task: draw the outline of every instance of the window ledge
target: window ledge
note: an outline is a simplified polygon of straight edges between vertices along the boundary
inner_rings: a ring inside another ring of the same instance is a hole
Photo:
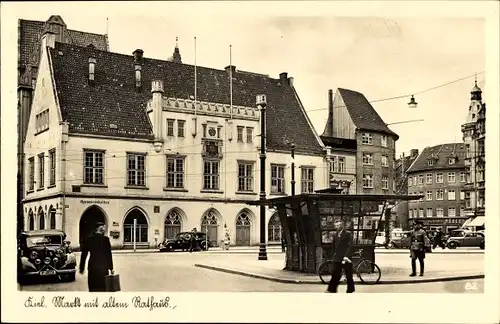
[[[30,194],[34,192],[34,189],[29,189],[31,190],[27,190],[26,193],[26,194]]]
[[[134,189],[145,190],[149,190],[149,188],[145,186],[137,186],[130,185],[123,187],[126,189]]]
[[[163,191],[174,192],[188,192],[188,190],[184,188],[175,188],[165,187],[164,186]]]
[[[39,188],[35,191],[39,192],[37,191],[41,191],[45,189],[45,187],[41,187],[43,188]]]
[[[102,188],[106,188],[109,186],[102,184],[81,184],[80,187],[95,187]]]
[[[249,191],[236,191],[235,194],[244,195],[255,195],[259,194],[257,192]]]
[[[211,190],[207,189],[204,189],[200,190],[200,193],[210,193],[223,194],[224,192],[225,191],[217,190]]]
[[[277,196],[282,196],[287,194],[283,192],[282,192],[272,192],[268,195]]]
[[[56,184],[52,184],[48,186],[47,189],[55,188],[56,186]]]

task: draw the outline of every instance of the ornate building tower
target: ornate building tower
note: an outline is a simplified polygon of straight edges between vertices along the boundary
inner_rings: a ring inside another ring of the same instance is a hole
[[[463,140],[466,147],[466,154],[465,159],[466,173],[465,198],[466,202],[465,211],[469,216],[484,216],[485,196],[484,197],[485,181],[485,152],[484,148],[485,132],[485,114],[486,106],[482,101],[482,91],[477,85],[477,79],[471,93],[471,99],[466,123],[462,125]]]

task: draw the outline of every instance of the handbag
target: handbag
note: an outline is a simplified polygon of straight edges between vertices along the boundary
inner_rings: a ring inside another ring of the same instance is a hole
[[[111,273],[113,274],[106,275],[105,278],[105,291],[108,292],[117,292],[121,291],[120,280],[119,274],[117,274]]]

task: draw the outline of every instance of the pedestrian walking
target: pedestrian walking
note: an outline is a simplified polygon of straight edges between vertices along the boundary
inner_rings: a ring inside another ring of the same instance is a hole
[[[105,278],[109,273],[114,274],[111,247],[109,238],[104,235],[106,228],[105,224],[101,222],[97,222],[95,232],[83,241],[81,248],[81,256],[79,270],[81,274],[83,274],[87,257],[90,252],[90,256],[88,264],[88,287],[90,292],[102,292],[106,291]]]
[[[197,234],[197,232],[196,228],[193,228],[190,237],[190,248],[189,252],[192,253],[194,249],[196,251],[198,248],[198,243],[196,238]]]
[[[416,260],[418,259],[420,267],[420,276],[424,276],[424,262],[426,251],[431,248],[430,241],[428,237],[426,232],[423,230],[421,221],[416,221],[414,229],[411,233],[410,255],[412,271],[410,275],[411,277],[416,276]]]
[[[335,224],[336,232],[332,242],[333,248],[333,267],[332,276],[326,292],[333,293],[337,293],[337,289],[342,275],[342,270],[344,271],[347,281],[347,293],[352,293],[355,291],[355,287],[353,277],[352,252],[352,234],[345,229],[345,220],[341,219],[336,221]]]
[[[438,228],[437,232],[434,237],[433,246],[432,248],[434,249],[438,246],[439,246],[443,249],[445,249],[445,245],[443,241],[443,233],[441,229],[442,228]]]
[[[282,235],[281,241],[281,245],[282,251],[284,254],[285,250],[285,246],[286,246],[284,237]]]

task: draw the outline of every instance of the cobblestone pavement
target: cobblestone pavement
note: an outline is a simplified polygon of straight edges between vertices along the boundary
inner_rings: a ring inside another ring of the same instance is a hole
[[[228,274],[194,267],[194,263],[213,262],[219,258],[226,263],[229,258],[236,263],[251,258],[257,258],[257,255],[215,255],[200,253],[136,253],[114,254],[115,271],[120,274],[122,291],[217,292],[323,292],[326,287],[322,285],[296,284],[280,283]],[[389,285],[357,286],[357,292],[403,292],[407,293],[454,292],[483,292],[483,279],[462,281],[397,285]],[[428,267],[444,267],[450,271],[462,267],[483,268],[483,255],[471,255],[430,255],[427,259]],[[71,283],[57,282],[40,282],[20,287],[24,291],[87,291],[86,271],[83,275],[77,274],[77,280]],[[409,265],[409,257],[402,255],[378,255],[377,264],[389,264]],[[279,254],[269,258],[283,258]]]

